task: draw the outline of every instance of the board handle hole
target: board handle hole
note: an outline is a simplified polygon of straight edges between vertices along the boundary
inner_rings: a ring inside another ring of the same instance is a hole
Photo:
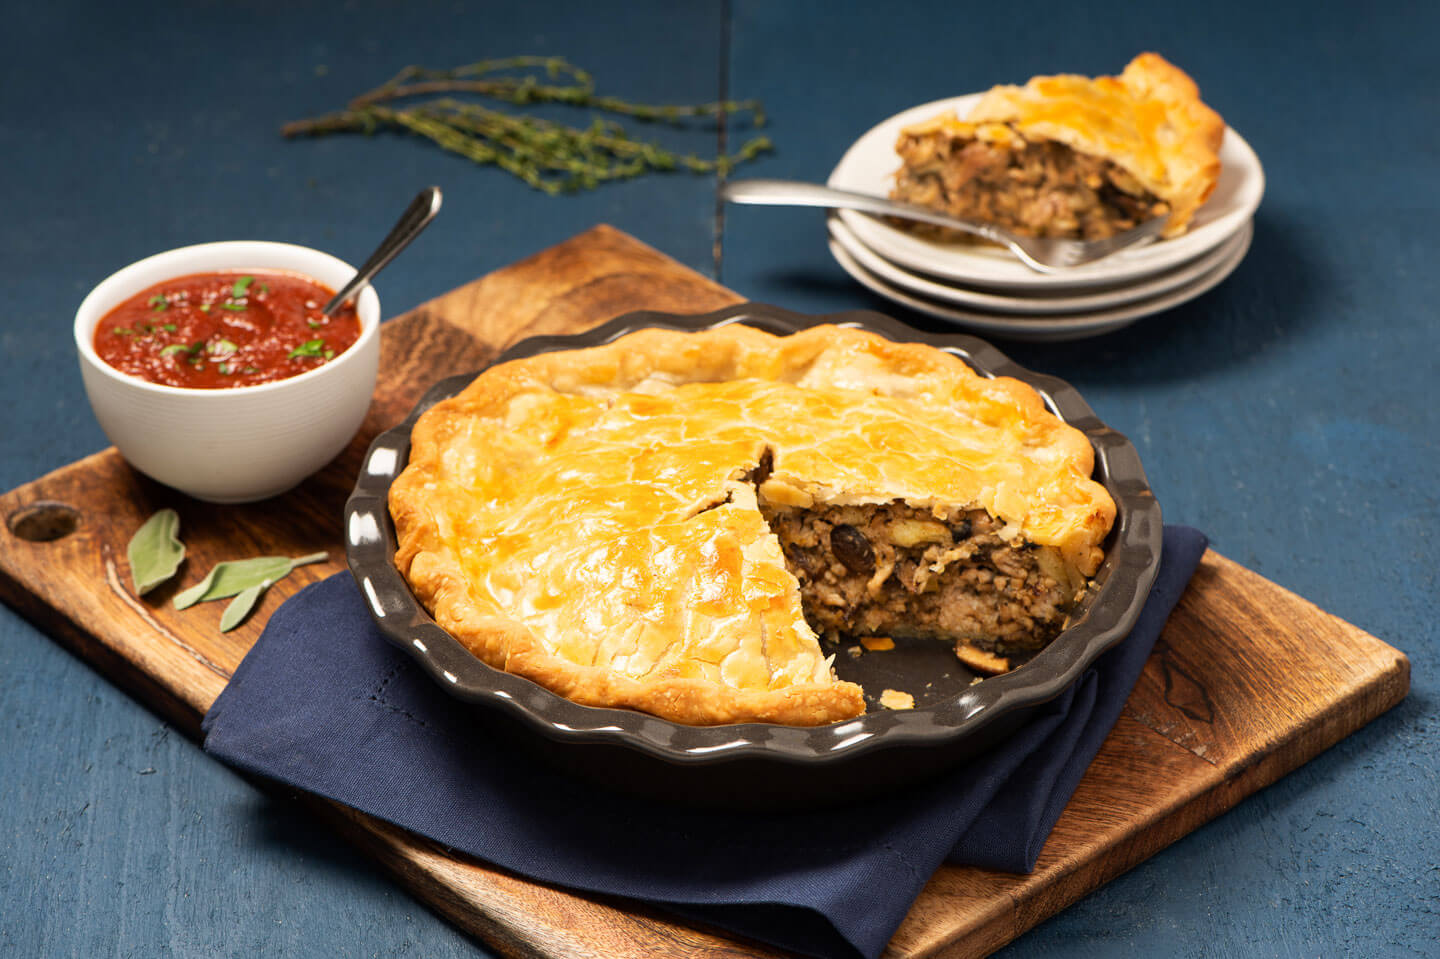
[[[80,512],[67,504],[51,501],[41,501],[16,510],[7,517],[7,528],[17,538],[33,542],[51,542],[72,534],[80,526]]]

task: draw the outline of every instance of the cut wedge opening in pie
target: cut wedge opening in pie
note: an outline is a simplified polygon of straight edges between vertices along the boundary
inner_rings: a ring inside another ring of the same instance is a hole
[[[1101,240],[1157,216],[1170,217],[1162,236],[1181,235],[1218,183],[1224,122],[1200,100],[1198,88],[1188,75],[1155,53],[1136,56],[1119,77],[1048,76],[1032,78],[1025,86],[1001,85],[989,90],[963,120],[951,111],[903,129],[895,146],[902,164],[896,175],[892,197],[963,218],[991,223],[1024,235]],[[926,225],[895,222],[924,235],[971,240],[973,236]]]
[[[833,676],[834,641],[841,637],[913,636],[951,643],[972,669],[996,673],[1051,641],[1099,565],[1116,507],[1092,477],[1093,453],[1086,437],[1051,414],[1033,388],[1010,378],[983,378],[950,353],[850,329],[822,325],[784,338],[733,324],[701,333],[643,330],[601,347],[544,354],[492,367],[460,394],[426,411],[413,430],[410,464],[392,486],[390,501],[398,537],[397,566],[436,621],[486,663],[528,678],[581,704],[636,709],[684,723],[770,722],[811,726],[853,717],[866,709],[861,689]]]
[[[987,674],[1009,671],[1011,657],[1022,657],[1043,648],[1058,634],[1085,580],[1073,575],[1056,548],[1021,540],[1007,542],[998,535],[1002,525],[983,509],[918,509],[900,501],[802,510],[769,507],[763,500],[760,508],[780,540],[788,567],[798,581],[807,622],[834,643],[845,637],[892,636],[926,637],[950,641],[967,664]]]

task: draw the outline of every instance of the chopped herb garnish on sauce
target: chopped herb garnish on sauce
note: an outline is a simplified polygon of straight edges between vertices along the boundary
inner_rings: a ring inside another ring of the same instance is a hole
[[[162,311],[168,308],[169,302],[164,294],[155,294],[148,302],[154,311]]]
[[[223,304],[222,303],[222,308],[228,311],[243,311],[247,308],[245,304],[228,302]]]
[[[213,356],[220,357],[226,357],[235,353],[238,348],[236,344],[226,338],[207,344],[206,351]]]
[[[254,276],[240,276],[233,284],[231,294],[232,298],[237,299],[244,297],[247,289],[254,281]]]
[[[183,353],[189,356],[195,356],[205,345],[203,341],[198,341],[187,346],[182,344],[172,344],[165,347],[161,350],[161,356],[169,356]]]
[[[291,350],[287,358],[330,358],[326,355],[325,343],[324,339],[314,339],[305,342]]]
[[[112,331],[115,335],[124,336],[129,336],[134,335],[134,330],[124,327],[114,327]]]

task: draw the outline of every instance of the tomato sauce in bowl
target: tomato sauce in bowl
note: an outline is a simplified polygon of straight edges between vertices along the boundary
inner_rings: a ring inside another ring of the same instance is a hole
[[[321,311],[335,291],[305,275],[283,271],[252,270],[191,274],[151,286],[110,310],[96,325],[93,343],[96,353],[109,367],[159,385],[196,389],[222,389],[284,380],[320,367],[349,348],[360,336],[360,322],[352,301],[327,318]]]

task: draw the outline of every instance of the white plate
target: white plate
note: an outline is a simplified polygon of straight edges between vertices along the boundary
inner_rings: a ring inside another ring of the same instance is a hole
[[[929,241],[855,211],[841,210],[838,215],[861,242],[880,255],[910,270],[969,285],[1014,291],[1060,290],[1119,284],[1171,268],[1213,249],[1236,232],[1256,212],[1264,190],[1264,173],[1255,152],[1233,129],[1226,129],[1220,152],[1222,172],[1213,195],[1196,213],[1189,230],[1182,236],[1122,252],[1095,263],[1058,274],[1036,274],[1000,247]],[[951,109],[963,118],[978,101],[979,93],[916,106],[886,120],[868,131],[846,152],[828,179],[829,186],[888,197],[900,162],[894,148],[901,129]]]
[[[839,217],[833,214],[826,220],[831,237],[863,269],[892,285],[930,299],[1000,313],[1019,313],[1029,315],[1088,312],[1151,298],[1179,287],[1218,266],[1242,240],[1239,231],[1212,250],[1180,266],[1129,284],[1092,291],[1041,291],[1028,295],[1010,295],[981,291],[937,281],[908,271],[879,256],[861,243]]]
[[[971,331],[1010,338],[1037,341],[1063,341],[1098,335],[1122,328],[1140,319],[1174,307],[1201,295],[1222,281],[1239,265],[1248,250],[1254,226],[1247,222],[1227,249],[1226,257],[1208,272],[1167,293],[1141,301],[1105,310],[1031,318],[967,310],[918,296],[893,285],[861,267],[833,237],[829,242],[831,253],[846,272],[876,294],[922,313],[952,322]]]

